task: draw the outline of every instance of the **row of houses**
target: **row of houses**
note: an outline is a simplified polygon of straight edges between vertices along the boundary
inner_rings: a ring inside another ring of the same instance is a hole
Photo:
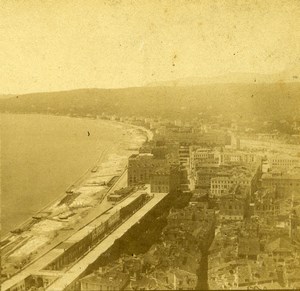
[[[150,184],[150,188],[151,192],[162,193],[168,193],[173,191],[177,191],[180,187],[180,167],[178,163],[172,163],[166,159],[161,159],[155,158],[154,154],[135,154],[130,157],[128,163],[128,185],[131,186],[145,184]]]

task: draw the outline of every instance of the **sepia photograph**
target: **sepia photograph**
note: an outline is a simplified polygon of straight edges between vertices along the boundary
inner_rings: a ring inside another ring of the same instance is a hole
[[[231,290],[300,290],[300,0],[0,0],[0,115],[1,273],[0,291],[8,291]]]

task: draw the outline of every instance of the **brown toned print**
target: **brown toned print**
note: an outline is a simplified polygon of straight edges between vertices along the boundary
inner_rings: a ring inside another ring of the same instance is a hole
[[[0,0],[1,224],[1,291],[37,290],[41,291],[148,290],[231,290],[260,289],[275,290],[300,288],[300,8],[299,0],[198,0],[162,1],[106,0]]]

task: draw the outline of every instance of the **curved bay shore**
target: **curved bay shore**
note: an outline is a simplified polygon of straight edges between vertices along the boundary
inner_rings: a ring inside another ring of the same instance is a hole
[[[126,167],[128,156],[135,152],[130,148],[137,148],[146,140],[152,138],[152,132],[142,127],[124,123],[122,122],[88,118],[89,117],[82,117],[78,118],[72,117],[47,115],[33,114],[26,114],[26,118],[36,118],[41,119],[45,118],[56,119],[63,119],[71,122],[75,120],[90,123],[101,124],[101,128],[108,127],[109,135],[111,135],[112,131],[116,131],[118,136],[114,138],[113,145],[105,143],[104,147],[97,149],[96,154],[93,161],[91,161],[91,156],[87,157],[89,161],[84,164],[89,166],[82,168],[79,164],[81,174],[79,176],[77,169],[75,176],[76,178],[72,180],[68,177],[68,183],[64,185],[75,185],[83,182],[90,177],[91,171],[95,166],[99,167],[102,164],[109,163],[113,160],[119,159],[122,168]],[[22,214],[23,219],[16,223],[12,223],[13,227],[4,226],[7,222],[5,213],[9,212],[9,209],[5,209],[7,203],[5,203],[5,196],[2,196],[2,204],[4,216],[2,216],[2,230],[1,243],[14,235],[9,231],[16,230],[30,227],[33,221],[33,216],[38,216],[66,196],[65,190],[69,189],[69,186],[62,188],[60,185],[60,190],[55,193],[51,193],[51,199],[46,199],[46,203],[40,204],[34,210],[34,206],[28,213],[23,214],[26,205],[20,201],[21,193],[15,199],[16,206]],[[16,116],[18,118],[24,116],[24,114],[4,114],[4,116],[10,115],[10,117]],[[5,146],[5,135],[2,133],[2,153]],[[98,136],[94,145],[101,142],[101,136]],[[2,172],[5,171],[5,162],[2,166]],[[1,117],[2,125],[5,126],[5,122]],[[42,155],[45,153],[35,153],[38,155]],[[91,130],[91,134],[93,135],[95,131]],[[29,198],[25,195],[24,200]],[[51,151],[47,153],[51,156]],[[3,191],[1,195],[6,195]],[[39,201],[39,196],[35,198]],[[85,137],[86,132],[82,133]],[[73,159],[77,159],[75,155]],[[36,183],[40,183],[39,179]],[[30,204],[34,204],[33,200]],[[5,177],[1,179],[4,181]],[[62,158],[64,155],[62,152]],[[27,216],[25,220],[23,218]],[[91,145],[89,145],[90,150]]]

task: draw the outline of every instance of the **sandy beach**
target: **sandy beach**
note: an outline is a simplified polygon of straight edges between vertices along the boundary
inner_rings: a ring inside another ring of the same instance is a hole
[[[141,127],[114,121],[102,121],[105,127],[105,124],[112,126],[120,130],[125,134],[127,138],[119,143],[119,148],[112,151],[109,149],[103,149],[100,154],[94,157],[94,161],[87,170],[82,169],[82,175],[68,187],[64,190],[72,189],[72,199],[69,199],[71,195],[64,193],[59,194],[52,200],[14,229],[15,233],[8,233],[1,239],[1,247],[5,255],[3,259],[14,262],[18,261],[20,265],[26,264],[36,256],[43,248],[46,249],[51,242],[55,241],[60,231],[64,230],[62,235],[65,236],[75,229],[74,225],[79,225],[78,222],[88,215],[90,211],[97,207],[98,203],[102,200],[109,187],[109,182],[115,177],[120,177],[127,165],[128,156],[135,152],[131,149],[139,148],[146,139],[152,139],[152,132]],[[99,120],[91,120],[96,123]]]

